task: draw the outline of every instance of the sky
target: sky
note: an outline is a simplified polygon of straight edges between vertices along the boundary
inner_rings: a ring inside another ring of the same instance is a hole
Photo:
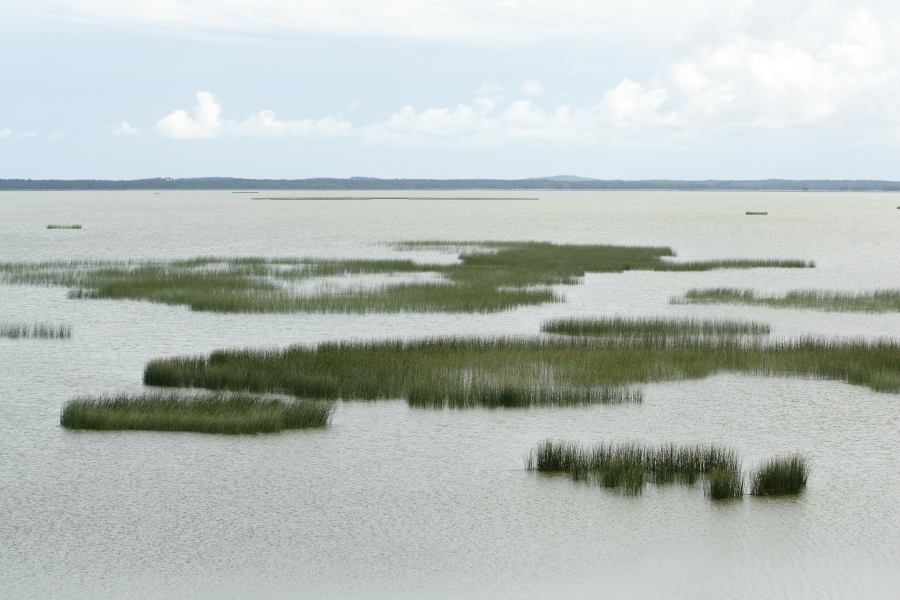
[[[263,178],[347,177],[420,178],[521,178],[565,174],[606,179],[900,179],[900,3],[796,0],[41,0],[0,0],[0,178],[118,179],[221,176]]]

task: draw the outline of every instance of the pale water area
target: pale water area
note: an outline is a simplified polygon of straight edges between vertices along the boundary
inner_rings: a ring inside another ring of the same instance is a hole
[[[583,285],[557,287],[568,301],[491,314],[325,315],[215,314],[144,302],[66,299],[66,289],[0,285],[0,321],[71,323],[71,340],[0,339],[0,597],[7,599],[532,599],[793,599],[900,598],[900,397],[836,381],[731,375],[643,386],[642,404],[563,408],[436,411],[409,408],[403,400],[339,403],[333,424],[325,429],[250,436],[154,432],[72,432],[57,425],[62,404],[80,394],[141,389],[142,369],[149,359],[231,347],[274,346],[351,338],[516,334],[538,335],[541,320],[557,316],[654,315],[753,319],[771,324],[774,337],[823,336],[900,337],[900,315],[835,313],[754,307],[672,305],[667,300],[693,287],[751,287],[766,293],[802,288],[860,291],[900,286],[900,193],[670,192],[453,192],[460,196],[538,196],[539,201],[427,200],[253,201],[250,195],[225,192],[5,192],[0,195],[0,261],[188,258],[202,255],[245,256],[412,258],[425,262],[454,260],[452,255],[394,251],[384,243],[403,240],[514,240],[671,246],[682,260],[717,258],[792,258],[816,260],[816,269],[723,270],[700,273],[633,272],[587,276]],[[747,469],[767,457],[799,450],[813,461],[808,490],[798,497],[711,503],[699,487],[649,485],[640,497],[625,497],[591,486],[524,471],[524,455],[546,437],[587,442],[626,441],[730,444],[739,451]],[[324,196],[322,192],[267,192],[264,196]],[[82,224],[82,230],[46,230],[50,224]],[[397,196],[448,196],[444,191]]]

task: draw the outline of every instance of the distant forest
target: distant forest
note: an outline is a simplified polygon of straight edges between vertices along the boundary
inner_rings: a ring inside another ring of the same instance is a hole
[[[131,180],[56,180],[0,179],[0,190],[799,190],[848,191],[900,191],[900,182],[873,180],[717,180],[695,181],[673,180],[597,180],[521,179],[515,180],[493,179],[386,179],[355,177],[347,179],[327,178],[293,179],[252,179],[211,177],[178,179],[162,178]]]

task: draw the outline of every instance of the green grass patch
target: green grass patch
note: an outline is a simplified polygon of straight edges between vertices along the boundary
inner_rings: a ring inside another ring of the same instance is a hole
[[[109,396],[77,398],[66,405],[61,413],[60,424],[69,429],[183,431],[210,433],[243,434],[267,433],[290,429],[327,426],[333,412],[333,404],[304,401],[288,401],[245,394],[207,394],[195,398],[176,393],[148,393],[139,395],[123,394]]]
[[[880,290],[858,293],[808,290],[795,290],[782,295],[761,295],[750,289],[719,288],[691,289],[681,298],[670,298],[671,303],[707,304],[722,303],[768,306],[778,308],[789,308],[812,309],[827,311],[858,312],[900,312],[900,290]]]
[[[46,227],[48,229],[82,229],[82,226],[80,224],[66,225],[55,224],[51,224]]]
[[[882,391],[899,391],[888,384],[900,379],[900,344],[889,341],[876,342],[808,339],[773,342],[658,338],[625,340],[583,337],[559,338],[494,338],[458,337],[416,340],[346,341],[323,343],[316,347],[295,346],[284,349],[217,350],[208,356],[178,357],[151,361],[145,368],[144,383],[149,385],[282,393],[311,398],[376,399],[409,399],[414,406],[530,406],[540,404],[580,404],[614,398],[614,394],[603,389],[622,388],[642,383],[701,378],[721,372],[836,379]]]
[[[603,443],[592,446],[585,446],[563,441],[546,440],[537,445],[526,458],[526,470],[548,473],[567,473],[573,480],[595,483],[628,495],[640,494],[646,482],[665,484],[676,482],[692,484],[701,477],[711,475],[718,481],[724,472],[734,474],[740,479],[740,458],[734,450],[726,447],[716,446],[663,444],[659,446],[650,446],[632,442],[614,444]]]
[[[757,496],[786,495],[799,494],[806,486],[810,470],[809,466],[805,458],[797,454],[789,456],[771,459],[765,462],[751,477],[750,494]]]
[[[675,263],[662,260],[675,254],[668,248],[586,245],[582,246],[532,242],[462,242],[455,245],[465,248],[458,264],[416,264],[409,260],[350,260],[204,257],[174,261],[85,261],[29,263],[0,263],[0,280],[4,283],[67,286],[72,298],[89,299],[99,298],[141,300],[187,306],[194,310],[228,312],[493,312],[521,306],[564,301],[550,286],[579,284],[587,272],[621,272],[632,270],[694,271],[724,268],[809,267],[812,263],[790,260],[730,260]],[[342,292],[300,293],[295,289],[298,281],[335,276],[414,274],[437,274],[440,280],[433,283],[387,283],[375,288]],[[448,242],[409,242],[397,246],[408,249],[443,249]]]
[[[766,335],[770,333],[770,327],[763,323],[726,320],[705,320],[689,318],[674,319],[670,318],[629,318],[616,316],[596,318],[562,318],[544,321],[541,326],[543,332],[575,336],[589,336],[623,338],[681,338],[704,337],[720,338],[725,337],[738,337],[752,335]]]
[[[23,323],[5,322],[0,324],[0,337],[13,338],[35,338],[66,339],[71,337],[72,333],[72,329],[70,325],[64,325],[48,323]]]

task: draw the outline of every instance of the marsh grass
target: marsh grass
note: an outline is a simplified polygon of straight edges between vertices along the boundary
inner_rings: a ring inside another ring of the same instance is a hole
[[[666,338],[670,339],[703,337],[720,338],[739,338],[745,336],[768,335],[771,327],[764,323],[727,320],[704,320],[689,318],[676,319],[666,318],[629,318],[616,316],[596,318],[562,318],[544,321],[541,326],[542,332],[576,336],[591,336],[627,339]]]
[[[46,227],[48,229],[82,229],[82,226],[79,224],[67,225],[51,224]]]
[[[311,398],[378,399],[408,398],[416,406],[534,405],[543,403],[574,404],[604,400],[604,388],[624,388],[642,383],[702,378],[721,372],[844,380],[879,391],[900,391],[900,343],[892,341],[836,340],[806,339],[765,343],[759,341],[642,339],[624,340],[585,337],[533,338],[509,338],[448,337],[413,340],[346,341],[323,343],[316,347],[293,346],[285,349],[217,350],[210,355],[153,360],[145,366],[144,381],[148,385],[282,393]]]
[[[526,470],[548,473],[567,473],[573,480],[598,484],[603,487],[617,490],[626,495],[640,494],[646,482],[652,482],[661,485],[672,483],[693,484],[701,477],[712,475],[720,479],[722,473],[740,473],[740,458],[733,449],[720,446],[686,445],[665,444],[657,446],[649,446],[634,442],[618,443],[603,443],[592,446],[583,446],[569,442],[549,440],[537,444],[526,458]]]
[[[287,429],[327,426],[333,412],[333,404],[299,401],[286,402],[278,399],[241,394],[208,394],[197,398],[175,393],[148,393],[139,395],[123,394],[108,396],[78,398],[68,403],[61,412],[60,425],[70,429],[187,431],[210,433],[247,434],[275,432]]]
[[[460,264],[416,264],[409,260],[341,260],[202,257],[188,260],[115,262],[89,261],[29,263],[0,263],[0,281],[13,284],[56,285],[70,287],[70,297],[81,299],[130,299],[189,306],[193,310],[228,312],[493,312],[521,306],[564,301],[550,286],[579,284],[587,272],[620,272],[635,270],[690,271],[730,268],[780,267],[809,267],[811,262],[787,260],[729,260],[676,263],[661,260],[674,255],[670,248],[560,245],[535,242],[461,242],[470,249],[460,254]],[[336,276],[384,274],[393,273],[437,273],[442,282],[385,284],[380,289],[303,295],[290,288],[298,280]],[[422,249],[437,248],[446,242],[409,242],[399,246]]]
[[[797,495],[806,487],[810,469],[806,459],[798,454],[788,456],[771,459],[767,461],[751,476],[750,493],[755,496],[786,495]]]
[[[768,215],[768,212],[760,211],[748,211],[747,210],[746,215]]]
[[[707,496],[713,500],[722,500],[742,498],[744,494],[743,477],[739,470],[727,469],[713,469],[707,474],[705,483]]]
[[[880,290],[857,293],[809,290],[795,290],[782,295],[761,295],[750,289],[719,288],[691,289],[681,298],[670,298],[671,303],[709,304],[724,303],[769,306],[779,308],[790,308],[813,309],[828,311],[859,312],[900,312],[900,290]]]
[[[472,408],[476,407],[499,408],[524,408],[542,406],[573,406],[593,404],[608,404],[639,403],[644,399],[640,390],[606,387],[583,388],[567,386],[542,385],[539,381],[534,381],[529,385],[480,383],[467,385],[444,385],[442,381],[410,388],[406,398],[410,406],[424,408]]]
[[[0,324],[0,337],[13,338],[37,338],[60,339],[67,339],[71,337],[72,333],[72,329],[70,325],[61,325],[57,324],[36,322],[37,323],[19,323],[5,322]]]

